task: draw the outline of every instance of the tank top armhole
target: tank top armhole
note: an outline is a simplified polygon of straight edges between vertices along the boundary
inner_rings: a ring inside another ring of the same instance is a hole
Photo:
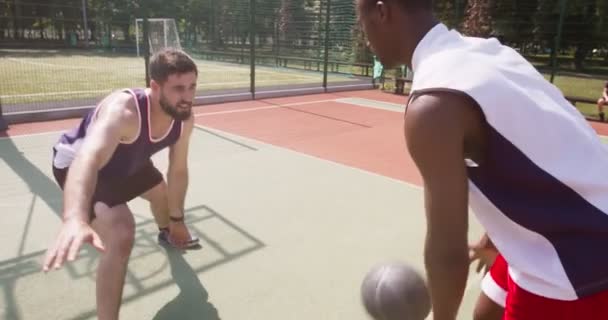
[[[410,93],[405,109],[406,114],[409,106],[415,99],[423,95],[437,93],[449,93],[453,94],[458,95],[467,99],[474,103],[476,107],[480,110],[485,118],[485,114],[479,103],[473,97],[467,93],[463,91],[448,88],[435,87],[431,88],[427,88],[415,90]]]
[[[141,134],[142,128],[142,117],[141,113],[139,100],[135,92],[131,89],[128,88],[123,90],[123,92],[127,92],[131,94],[135,101],[135,104],[138,116],[138,128],[137,133],[133,139],[129,141],[125,142],[121,141],[120,143],[126,145],[135,143],[139,138]]]

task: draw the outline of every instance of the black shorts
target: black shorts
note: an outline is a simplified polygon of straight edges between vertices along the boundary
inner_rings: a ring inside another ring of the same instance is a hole
[[[100,202],[104,203],[110,208],[121,204],[125,204],[129,201],[143,194],[159,184],[164,180],[161,172],[153,165],[152,161],[150,161],[132,175],[127,177],[111,178],[102,176],[98,176],[97,183],[90,206],[90,220],[92,221],[95,216],[93,208],[95,203]],[[53,166],[53,173],[56,181],[63,190],[69,168],[59,169]]]

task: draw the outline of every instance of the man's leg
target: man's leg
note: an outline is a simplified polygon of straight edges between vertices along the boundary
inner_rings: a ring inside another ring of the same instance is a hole
[[[94,209],[96,216],[91,225],[99,235],[105,246],[106,250],[101,256],[97,271],[96,284],[97,316],[101,320],[111,320],[118,319],[126,273],[129,259],[134,242],[134,237],[135,223],[131,212],[125,203],[110,208],[101,202],[96,202]]]
[[[169,224],[170,220],[169,217],[168,192],[167,184],[162,179],[162,181],[141,195],[141,197],[149,201],[151,210],[159,230],[159,241],[164,242],[169,242]],[[193,238],[187,243],[186,247],[195,246],[200,242],[197,238]]]
[[[600,98],[597,103],[597,107],[599,116],[601,122],[605,122],[604,105],[608,102],[601,98]]]
[[[157,225],[160,230],[168,229],[169,225],[169,210],[168,206],[167,185],[163,180],[158,184],[151,189],[143,193],[141,197],[148,201],[149,201],[151,210]]]
[[[508,292],[508,264],[501,255],[498,255],[491,267],[489,271],[485,276],[482,282],[482,291],[479,296],[474,310],[473,319],[476,320],[502,320]]]

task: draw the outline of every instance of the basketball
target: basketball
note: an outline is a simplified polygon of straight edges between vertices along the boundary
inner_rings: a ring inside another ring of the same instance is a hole
[[[404,263],[398,262],[393,262],[376,266],[368,272],[363,281],[361,288],[362,301],[365,308],[371,317],[376,320],[423,320],[429,315],[431,308],[431,301],[425,281],[419,273],[410,266]]]

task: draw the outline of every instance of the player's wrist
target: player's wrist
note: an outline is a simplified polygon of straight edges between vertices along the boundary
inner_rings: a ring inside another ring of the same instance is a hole
[[[183,215],[178,215],[180,216],[174,215],[169,215],[169,219],[171,223],[183,223],[185,218]]]
[[[75,213],[76,214],[66,214],[63,218],[62,222],[65,223],[72,223],[89,224],[89,222],[87,218],[83,217],[79,214]]]

